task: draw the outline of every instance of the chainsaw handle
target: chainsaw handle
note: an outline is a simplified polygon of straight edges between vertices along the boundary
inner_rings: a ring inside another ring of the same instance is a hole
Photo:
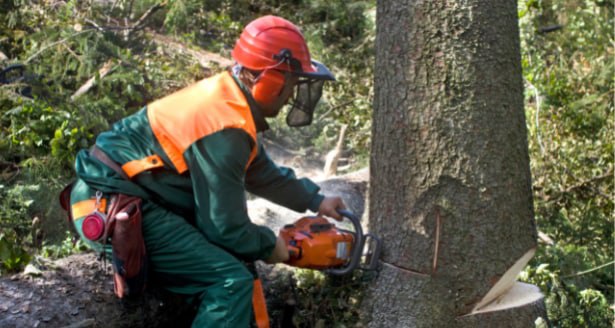
[[[349,263],[345,267],[341,268],[326,269],[325,272],[334,275],[345,275],[351,272],[358,267],[361,260],[362,251],[364,247],[365,239],[360,222],[360,220],[356,215],[349,211],[344,209],[338,209],[337,211],[343,218],[347,218],[352,223],[355,232],[354,237],[354,244],[351,255]]]

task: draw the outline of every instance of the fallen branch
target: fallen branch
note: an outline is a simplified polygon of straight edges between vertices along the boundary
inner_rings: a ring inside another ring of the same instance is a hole
[[[167,1],[163,1],[163,2],[156,4],[151,7],[133,24],[131,28],[133,30],[135,30],[141,27],[141,26],[144,22],[146,20],[157,11],[163,8],[167,5]]]
[[[94,29],[86,29],[73,34],[67,37],[52,43],[40,49],[24,61],[24,64],[28,64],[32,59],[36,58],[39,54],[48,49],[52,47],[65,42],[69,40],[70,39],[82,34],[94,31]]]
[[[163,8],[167,5],[167,1],[163,1],[163,2],[156,4],[151,7],[133,24],[129,24],[128,18],[124,17],[124,22],[123,26],[115,19],[107,16],[107,22],[112,20],[117,26],[105,26],[101,25],[90,19],[85,18],[85,22],[100,32],[111,31],[115,30],[124,32],[124,37],[127,37],[134,31],[142,28],[146,20],[159,10]],[[112,8],[116,6],[114,1]],[[132,1],[129,6],[132,7]],[[130,8],[129,12],[133,11]]]
[[[584,180],[578,183],[567,188],[562,192],[564,193],[568,193],[581,188],[585,187],[589,184],[603,180],[610,177],[613,177],[613,172],[614,171],[610,170],[608,172],[602,175],[596,176],[586,180]]]
[[[82,95],[86,92],[93,87],[97,79],[101,79],[112,71],[113,67],[112,68],[113,61],[109,60],[104,64],[102,68],[99,69],[97,76],[94,76],[89,79],[71,96],[71,101],[74,101],[78,97]]]
[[[98,31],[103,32],[106,30],[94,21],[87,18],[86,17],[85,22],[89,24],[98,30]]]
[[[148,31],[146,35],[150,36],[153,42],[160,46],[165,53],[180,54],[184,53],[195,59],[202,68],[211,68],[211,63],[214,62],[219,66],[224,67],[232,65],[233,61],[218,54],[206,51],[201,49],[197,50],[191,49],[180,41],[176,40],[169,36],[158,34],[152,31]]]
[[[615,264],[615,261],[611,261],[611,262],[606,263],[597,267],[595,267],[591,269],[575,273],[570,275],[564,276],[561,278],[564,279],[569,278],[576,277],[590,273],[601,269],[608,266]]]
[[[538,231],[538,240],[548,245],[554,245],[554,242],[552,238],[551,238],[545,233],[541,231]]]

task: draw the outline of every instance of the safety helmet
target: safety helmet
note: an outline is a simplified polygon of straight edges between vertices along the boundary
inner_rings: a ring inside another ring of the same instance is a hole
[[[268,15],[254,20],[245,27],[231,54],[233,58],[240,66],[260,73],[251,91],[253,98],[260,104],[270,104],[275,102],[285,86],[289,73],[299,78],[294,91],[294,95],[290,101],[291,107],[287,117],[287,124],[291,126],[303,126],[311,123],[314,110],[322,94],[322,89],[325,81],[335,80],[334,76],[323,64],[311,59],[308,47],[300,30],[292,23],[280,17]]]

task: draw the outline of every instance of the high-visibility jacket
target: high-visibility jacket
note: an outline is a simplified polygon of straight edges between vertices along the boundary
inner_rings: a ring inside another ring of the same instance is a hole
[[[297,179],[291,169],[278,167],[272,162],[258,141],[258,127],[267,125],[246,99],[239,83],[227,71],[196,83],[150,104],[145,108],[117,122],[112,129],[99,135],[95,145],[121,166],[130,179],[126,180],[94,158],[85,150],[78,153],[75,166],[77,174],[89,187],[108,193],[120,192],[141,197],[148,201],[153,201],[182,216],[192,223],[211,241],[244,260],[264,259],[269,256],[275,245],[275,235],[269,228],[253,224],[247,215],[245,190],[299,212],[309,209],[316,211],[323,198],[318,192],[318,186],[308,179]],[[80,218],[75,216],[77,226]]]

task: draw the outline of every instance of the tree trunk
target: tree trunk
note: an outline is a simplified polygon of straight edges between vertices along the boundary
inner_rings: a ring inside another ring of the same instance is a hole
[[[542,296],[534,288],[521,288],[520,294],[529,297],[519,301],[518,288],[512,288],[517,274],[532,256],[536,246],[536,230],[533,215],[530,171],[524,112],[516,2],[476,0],[464,1],[378,1],[377,18],[375,93],[372,142],[369,215],[371,231],[382,238],[384,245],[382,269],[363,306],[369,327],[434,327],[501,326],[500,318],[519,318],[505,323],[512,327],[532,327],[538,316],[546,317]],[[493,308],[493,303],[512,302]]]

